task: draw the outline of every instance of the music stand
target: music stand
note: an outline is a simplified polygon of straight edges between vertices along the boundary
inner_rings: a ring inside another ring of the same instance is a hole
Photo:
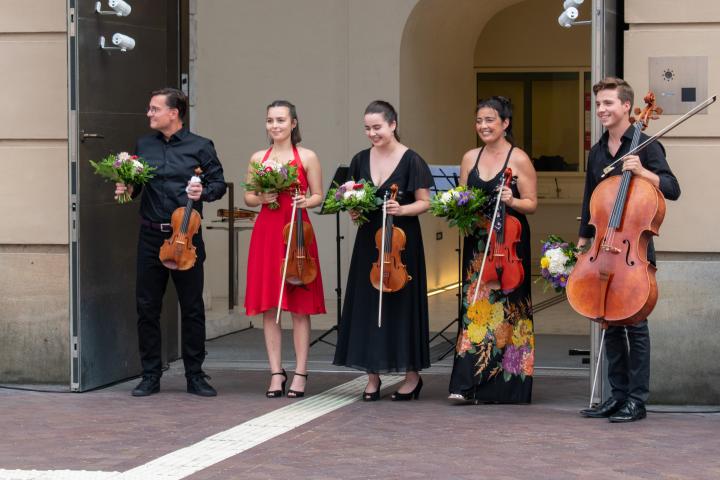
[[[336,221],[336,289],[335,287],[337,306],[337,313],[336,324],[322,334],[310,343],[310,348],[318,342],[322,342],[332,346],[336,346],[324,338],[337,329],[341,318],[342,298],[342,289],[341,284],[342,280],[341,273],[341,242],[344,238],[340,232],[340,213],[335,211]],[[344,165],[339,165],[336,170],[333,178],[327,190],[326,196],[320,210],[315,212],[320,215],[324,215],[333,214],[324,210],[325,201],[329,195],[330,189],[335,187],[347,181],[348,177],[349,167]]]
[[[462,275],[462,235],[458,230],[458,245],[456,249],[458,260],[458,274],[459,284],[457,296],[458,298],[458,308],[457,317],[451,321],[431,338],[428,343],[432,343],[436,338],[440,337],[450,345],[446,351],[434,361],[439,361],[445,358],[454,349],[456,344],[455,340],[446,337],[445,333],[455,322],[459,322],[462,317],[462,292],[463,288]],[[431,189],[433,193],[440,193],[445,192],[459,185],[459,176],[460,166],[438,165],[429,165],[434,181],[434,185]]]

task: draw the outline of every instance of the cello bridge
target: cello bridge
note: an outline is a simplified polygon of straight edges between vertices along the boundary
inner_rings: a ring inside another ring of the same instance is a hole
[[[605,244],[604,244],[600,247],[603,251],[615,254],[620,254],[621,250],[611,245]]]

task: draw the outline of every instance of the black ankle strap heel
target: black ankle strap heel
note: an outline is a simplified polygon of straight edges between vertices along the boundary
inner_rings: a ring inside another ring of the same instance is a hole
[[[285,369],[280,372],[273,372],[270,376],[279,375],[284,377],[280,390],[270,390],[266,391],[266,398],[278,398],[284,396],[287,379],[287,375]]]
[[[303,391],[299,391],[291,389],[289,389],[287,393],[287,397],[290,398],[299,398],[304,397],[305,392]],[[296,372],[293,375],[303,377],[307,380],[308,376],[308,373],[304,374]]]

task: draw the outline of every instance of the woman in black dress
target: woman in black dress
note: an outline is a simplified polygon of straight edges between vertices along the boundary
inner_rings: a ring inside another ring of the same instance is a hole
[[[381,199],[394,183],[399,189],[396,201],[387,201],[387,214],[394,216],[394,225],[404,230],[407,240],[402,258],[412,279],[399,292],[383,293],[382,327],[378,326],[379,291],[372,286],[369,278],[373,261],[378,261],[378,250],[375,243],[376,231],[382,227],[382,208],[367,215],[369,220],[358,229],[352,256],[342,315],[338,330],[338,341],[333,364],[364,370],[368,373],[368,383],[362,397],[365,401],[379,400],[380,394],[380,373],[405,372],[405,382],[392,396],[392,400],[409,400],[418,397],[423,383],[418,371],[430,366],[429,349],[427,288],[423,244],[418,216],[429,209],[430,189],[434,182],[428,166],[418,154],[399,142],[397,130],[397,115],[392,105],[383,101],[373,101],[365,111],[365,131],[373,146],[356,154],[352,160],[349,171],[349,179],[370,181],[379,188],[377,194]]]
[[[479,227],[473,236],[466,237],[463,252],[463,310],[450,385],[450,400],[459,402],[494,403],[529,403],[531,399],[535,344],[534,340],[531,295],[530,233],[526,215],[534,212],[537,206],[536,183],[536,172],[527,154],[513,145],[511,131],[512,107],[505,97],[492,97],[479,103],[476,112],[476,131],[485,146],[468,151],[461,162],[460,183],[484,190],[488,198]],[[523,260],[524,281],[512,291],[503,291],[497,283],[481,284],[476,299],[475,294],[487,238],[488,225],[493,215],[498,193],[506,167],[511,167],[513,174],[511,186],[500,189],[500,200],[505,205],[507,214],[519,219],[522,231],[516,255]]]

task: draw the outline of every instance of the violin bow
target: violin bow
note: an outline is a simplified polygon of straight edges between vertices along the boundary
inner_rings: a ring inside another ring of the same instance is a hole
[[[625,160],[628,156],[633,155],[645,148],[651,143],[655,141],[693,116],[709,106],[716,101],[716,94],[701,103],[673,122],[662,129],[657,133],[650,137],[633,149],[604,168],[601,178],[603,178],[616,168],[617,164]]]
[[[480,285],[482,282],[482,274],[485,267],[491,239],[497,219],[497,215],[499,208],[501,195],[505,182],[505,171],[501,177],[501,182],[492,219],[488,233],[488,239],[486,243],[478,279],[475,290],[473,295],[473,299],[470,305],[474,304],[477,300]]]
[[[276,316],[276,324],[278,324],[281,316],[281,309],[288,264],[290,248],[291,248],[293,230],[295,217],[297,208],[297,204],[293,196],[293,206],[291,215],[290,226],[287,243],[281,281],[281,285]],[[295,198],[299,193],[299,188],[296,188],[295,193]]]
[[[379,329],[381,327],[382,319],[382,304],[384,284],[384,274],[385,252],[386,225],[387,217],[387,211],[386,209],[387,205],[388,193],[386,189],[384,197],[383,206],[381,241],[381,250],[379,259],[380,263],[379,292],[378,324]]]

